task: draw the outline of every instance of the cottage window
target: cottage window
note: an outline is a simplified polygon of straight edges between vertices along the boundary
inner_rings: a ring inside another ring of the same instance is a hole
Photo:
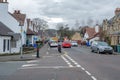
[[[10,46],[10,41],[8,39],[8,43],[6,44],[8,44],[7,49],[8,51]]]
[[[3,52],[5,52],[6,46],[6,40],[4,38],[3,43]]]

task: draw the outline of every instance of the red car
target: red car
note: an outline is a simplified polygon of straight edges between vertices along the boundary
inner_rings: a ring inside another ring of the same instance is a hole
[[[65,48],[71,48],[71,43],[67,41],[66,41],[62,43],[62,47]]]

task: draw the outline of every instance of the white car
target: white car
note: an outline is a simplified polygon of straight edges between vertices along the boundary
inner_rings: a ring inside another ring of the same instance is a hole
[[[78,45],[77,41],[71,41],[71,45],[74,46],[78,46]]]
[[[49,45],[51,46],[49,47],[57,47],[58,46],[58,42],[54,41],[50,41]]]

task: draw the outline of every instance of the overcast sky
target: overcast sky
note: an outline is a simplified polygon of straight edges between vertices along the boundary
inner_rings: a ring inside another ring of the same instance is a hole
[[[9,11],[12,12],[15,10],[20,10],[24,13],[27,14],[27,17],[32,18],[37,18],[35,17],[43,18],[49,22],[51,24],[62,22],[69,25],[70,26],[74,26],[77,21],[79,25],[86,25],[88,24],[88,20],[93,20],[95,25],[95,23],[101,23],[103,19],[109,19],[113,17],[114,15],[114,10],[118,7],[120,7],[120,0],[8,0],[9,4]]]

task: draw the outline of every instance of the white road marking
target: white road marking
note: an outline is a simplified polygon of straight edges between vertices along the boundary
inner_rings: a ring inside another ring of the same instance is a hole
[[[91,75],[92,74],[87,71],[85,71],[87,74],[91,76]]]
[[[65,55],[66,57],[76,65],[76,67],[81,67],[81,65],[80,65],[74,60],[69,56],[66,54]]]
[[[73,65],[63,56],[61,56],[63,60],[67,63],[69,67],[73,67]]]
[[[37,66],[39,64],[24,64],[26,65],[22,65],[22,67],[28,67]]]
[[[94,80],[98,80],[93,76],[90,77]]]
[[[49,52],[46,52],[46,54],[49,54]]]
[[[35,57],[37,55],[32,55],[32,57]]]
[[[86,69],[82,67],[81,69],[84,70]]]
[[[32,61],[27,61],[27,63],[31,63],[38,62],[38,60],[30,60]]]
[[[67,68],[78,68],[74,66],[73,67],[67,66],[37,66],[39,67],[35,66],[31,66],[27,67],[28,66],[20,68],[21,69],[54,69]]]
[[[78,65],[76,66],[81,68],[81,65]]]
[[[85,71],[87,75],[89,75],[93,80],[98,80],[95,77],[91,75],[91,73],[85,70],[85,68],[83,68],[81,65],[78,64],[74,59],[72,59],[70,56],[67,55],[67,52],[65,52],[64,56],[65,56],[76,65],[76,67],[80,67],[82,70]],[[65,58],[65,57],[64,58]]]

